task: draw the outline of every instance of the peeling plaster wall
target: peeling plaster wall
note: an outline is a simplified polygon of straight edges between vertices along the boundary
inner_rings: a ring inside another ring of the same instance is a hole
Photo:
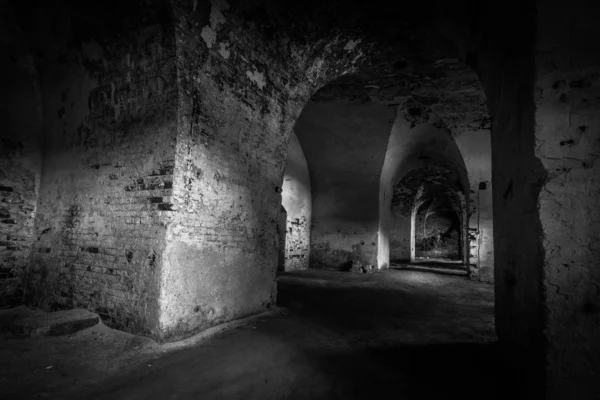
[[[3,66],[0,77],[0,119],[2,126],[0,133],[0,308],[10,305],[19,304],[23,299],[23,287],[30,256],[42,161],[41,146],[42,109],[37,72],[32,54],[13,13],[6,8],[0,17],[0,37],[4,38],[0,44],[0,65]]]
[[[351,70],[353,51],[342,52],[346,41],[342,35],[332,39],[324,46],[315,46],[317,54],[308,51],[312,46],[294,45],[281,35],[282,42],[268,41],[257,26],[244,20],[240,14],[253,12],[241,5],[231,6],[225,1],[200,2],[174,1],[180,95],[174,187],[173,213],[167,230],[167,248],[163,256],[165,266],[161,280],[160,313],[161,340],[173,340],[222,322],[261,311],[275,304],[278,249],[277,225],[281,203],[280,189],[283,178],[288,140],[297,117],[312,92],[331,76]]]
[[[391,125],[395,112],[393,108],[372,102],[363,103],[336,100],[324,102],[309,102],[298,119],[295,129],[303,148],[309,165],[312,196],[311,268],[339,268],[354,260],[375,265],[377,258],[378,197],[380,175]]]
[[[27,283],[27,300],[29,304],[49,309],[81,307],[97,311],[107,325],[143,335],[155,335],[158,319],[158,281],[165,229],[162,217],[170,210],[175,137],[175,110],[176,90],[173,34],[160,20],[165,12],[164,3],[157,1],[142,9],[119,10],[118,18],[105,9],[60,5],[56,7],[39,6],[37,15],[25,14],[25,18],[35,18],[35,30],[29,32],[35,45],[36,63],[39,67],[44,115],[44,159],[35,226],[35,239]]]
[[[175,169],[174,212],[168,227],[166,250],[163,257],[165,267],[162,277],[160,303],[161,339],[172,340],[225,321],[254,313],[274,304],[276,292],[275,274],[278,261],[279,238],[277,231],[282,197],[278,190],[282,182],[288,131],[292,124],[288,102],[284,100],[271,81],[268,89],[246,74],[255,65],[263,66],[266,55],[259,38],[243,31],[230,12],[227,2],[200,3],[197,9],[192,9],[193,2],[176,2],[175,9],[178,51],[177,56],[181,94]],[[229,54],[227,58],[219,51],[221,41],[228,46]]]
[[[494,267],[493,208],[491,177],[490,177],[485,189],[473,185],[471,189],[469,216],[469,260],[471,277],[476,275],[480,281],[491,283],[494,281]]]
[[[310,244],[310,232],[312,211],[310,177],[307,163],[300,143],[296,135],[292,134],[289,141],[282,188],[282,204],[287,212],[284,271],[304,269],[309,268]]]
[[[544,244],[543,277],[545,328],[547,343],[547,391],[549,399],[596,399],[600,390],[600,240],[600,55],[595,49],[596,38],[600,37],[600,28],[597,23],[600,16],[600,7],[595,3],[576,1],[567,8],[556,1],[538,1],[535,96],[535,154],[547,172],[547,178],[540,192],[538,205]]]
[[[479,53],[476,64],[487,94],[492,120],[492,135],[496,316],[496,328],[501,342],[515,344],[515,366],[529,374],[532,387],[542,399],[595,399],[600,389],[598,385],[600,329],[599,313],[598,234],[598,139],[598,54],[592,50],[593,40],[599,33],[596,21],[600,16],[598,7],[588,2],[577,2],[567,7],[555,1],[538,1],[536,11],[531,3],[519,4],[520,9],[510,11],[511,16],[517,15],[510,33],[502,32],[501,25],[492,24],[486,29],[487,49]],[[502,21],[506,14],[494,19]]]
[[[27,277],[27,304],[52,309],[82,307],[94,310],[112,327],[161,339],[173,339],[224,321],[262,310],[273,303],[275,294],[276,224],[282,199],[275,189],[281,185],[289,133],[305,102],[314,90],[335,77],[355,70],[357,61],[362,59],[362,46],[354,35],[338,33],[318,36],[297,35],[295,43],[283,36],[274,41],[269,32],[270,19],[258,26],[244,18],[263,20],[264,10],[259,5],[237,4],[234,11],[226,1],[172,1],[152,0],[85,4],[60,0],[56,2],[12,3],[20,20],[26,22],[25,36],[38,69],[43,117],[43,162],[32,254]],[[352,39],[355,46],[344,49]]]

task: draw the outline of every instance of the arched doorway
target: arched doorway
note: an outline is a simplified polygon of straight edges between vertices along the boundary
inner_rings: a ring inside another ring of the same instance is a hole
[[[309,265],[310,253],[310,242],[312,211],[311,185],[308,167],[302,147],[295,133],[292,133],[289,141],[287,157],[282,186],[282,206],[286,211],[285,217],[280,217],[279,230],[283,232],[280,236],[279,246],[280,256],[278,266],[278,272],[307,269]]]
[[[415,225],[415,253],[414,257],[415,261],[424,260],[447,261],[455,261],[462,262],[461,235],[461,219],[457,210],[453,208],[450,200],[445,196],[438,196],[423,203],[416,212]]]

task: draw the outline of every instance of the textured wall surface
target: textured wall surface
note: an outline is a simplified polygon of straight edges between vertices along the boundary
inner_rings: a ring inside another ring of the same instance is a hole
[[[539,210],[543,236],[544,252],[543,273],[545,329],[547,342],[548,399],[597,399],[600,389],[600,255],[600,53],[591,50],[600,30],[596,22],[600,16],[600,6],[584,1],[577,1],[566,9],[557,1],[538,1],[535,98],[535,122],[536,156],[548,173],[539,197]]]
[[[276,293],[275,277],[278,254],[277,224],[281,202],[280,190],[284,171],[288,141],[295,121],[313,90],[321,85],[328,75],[350,70],[357,55],[354,47],[343,50],[349,40],[337,35],[325,48],[314,46],[315,54],[288,42],[267,41],[267,33],[240,17],[245,7],[234,8],[224,1],[202,2],[175,1],[174,6],[177,43],[177,64],[179,68],[180,99],[174,185],[173,214],[168,224],[161,282],[160,313],[161,339],[174,339],[222,322],[261,311],[274,304]]]
[[[311,188],[309,172],[305,156],[297,136],[292,134],[289,141],[287,154],[287,158],[282,187],[282,204],[287,213],[286,230],[284,271],[308,269],[310,256],[310,241],[312,210]]]
[[[491,135],[490,129],[484,130],[469,130],[455,136],[455,140],[463,156],[469,177],[470,187],[469,222],[469,259],[471,276],[485,282],[493,282],[494,276],[493,212],[492,191],[492,178]]]
[[[518,11],[501,10],[497,18],[490,18],[491,23],[481,27],[486,36],[486,48],[479,51],[474,63],[485,89],[491,117],[494,251],[495,316],[497,332],[501,342],[514,345],[515,352],[511,358],[515,367],[528,374],[530,383],[539,397],[541,393],[544,371],[544,320],[542,310],[542,269],[544,253],[543,237],[538,210],[538,198],[546,173],[535,155],[533,86],[534,66],[533,59],[534,27],[531,21],[535,15],[530,3],[514,4]],[[502,31],[502,18],[512,18],[515,28],[509,32]],[[486,11],[489,16],[498,14],[499,9],[490,7]]]
[[[0,300],[4,306],[24,297],[29,304],[50,308],[84,307],[98,312],[109,325],[160,339],[175,339],[223,321],[257,312],[273,305],[282,183],[290,132],[303,107],[317,89],[341,76],[354,76],[362,68],[372,74],[341,82],[335,90],[352,89],[354,104],[338,100],[310,104],[322,129],[308,124],[306,144],[298,131],[310,167],[313,190],[313,253],[321,265],[333,266],[356,257],[385,268],[388,264],[392,186],[418,160],[420,151],[411,154],[398,138],[407,138],[431,121],[426,113],[437,114],[445,127],[442,142],[421,137],[416,142],[460,161],[459,174],[471,206],[472,260],[481,279],[495,281],[497,330],[501,341],[518,344],[515,358],[549,398],[595,399],[598,394],[600,310],[598,179],[600,61],[593,41],[599,34],[594,4],[580,0],[567,8],[554,1],[470,2],[402,3],[402,14],[324,2],[293,3],[225,1],[153,0],[93,3],[57,2],[10,2],[12,9],[1,16],[2,49],[0,163]],[[491,122],[492,177],[485,148],[489,122],[478,80],[484,85]],[[392,128],[397,109],[372,102],[377,96],[396,106],[409,102]],[[459,56],[478,71],[466,73]],[[370,33],[370,39],[354,34],[354,28]],[[367,124],[363,111],[378,122]]]
[[[102,15],[102,10],[62,8],[43,10],[59,20],[70,21],[57,32],[51,28],[55,19],[48,17],[37,26],[46,36],[36,49],[42,69],[40,76],[44,115],[44,160],[36,220],[35,241],[27,284],[27,296],[31,304],[53,309],[80,307],[96,310],[108,325],[133,332],[150,335],[155,334],[158,320],[158,280],[165,228],[161,217],[170,210],[174,160],[176,90],[173,35],[159,20],[163,11],[159,1],[147,10],[134,8],[135,17],[127,18],[124,12],[115,26],[105,25],[106,21],[87,23],[85,17]],[[103,35],[102,39],[94,40],[86,29]]]
[[[37,2],[33,8],[16,2],[10,3],[23,32],[15,24],[4,63],[14,70],[14,85],[2,101],[4,114],[12,110],[3,106],[12,102],[27,112],[27,126],[20,115],[14,115],[21,142],[10,142],[2,135],[2,271],[2,297],[21,297],[19,275],[29,261],[26,285],[28,304],[51,309],[81,307],[97,311],[109,326],[162,339],[174,339],[222,321],[262,310],[274,302],[277,237],[276,227],[281,203],[280,191],[289,135],[294,122],[311,93],[333,77],[352,71],[364,53],[350,35],[322,35],[308,43],[304,35],[296,37],[297,43],[270,41],[269,26],[249,24],[244,18],[262,19],[264,9],[237,5],[234,12],[226,1],[134,1],[85,4],[62,1],[51,4]],[[35,153],[36,116],[42,111],[43,175],[39,176],[41,156]],[[33,233],[33,223],[39,179],[39,193]],[[31,255],[27,250],[29,239],[35,242]],[[34,55],[31,64],[27,59],[27,51]],[[13,44],[26,53],[16,54]]]
[[[0,43],[0,63],[3,67],[0,76],[0,118],[3,124],[0,130],[0,307],[17,304],[23,301],[23,287],[30,255],[42,162],[41,145],[42,112],[37,70],[26,39],[14,15],[7,10],[0,15],[0,34],[4,40]]]
[[[379,180],[388,139],[395,112],[393,108],[374,102],[348,102],[341,99],[324,102],[309,102],[299,118],[295,129],[304,150],[310,170],[313,202],[311,244],[311,266],[321,268],[338,268],[354,260],[375,265],[377,257],[378,201]]]

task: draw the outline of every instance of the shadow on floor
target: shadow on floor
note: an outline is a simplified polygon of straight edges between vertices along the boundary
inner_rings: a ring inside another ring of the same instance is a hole
[[[320,368],[331,382],[337,382],[336,398],[368,399],[379,398],[414,399],[453,399],[474,400],[483,398],[492,400],[509,399],[525,399],[524,390],[524,382],[503,362],[496,344],[453,343],[417,346],[383,347],[371,349],[363,354],[352,352],[322,355],[319,359]]]
[[[312,271],[285,274],[278,282],[278,296],[277,305],[291,309],[299,315],[318,319],[322,325],[340,329],[363,330],[373,330],[376,336],[383,329],[392,329],[391,335],[398,335],[402,332],[432,335],[432,340],[468,339],[459,335],[472,328],[488,331],[487,341],[495,337],[493,330],[493,293],[490,287],[458,276],[443,276],[443,274],[403,270],[389,270],[376,274],[369,275],[324,271]]]
[[[254,399],[258,400],[303,399],[463,399],[533,399],[523,389],[523,383],[502,358],[505,353],[496,345],[493,323],[493,290],[490,286],[459,277],[402,270],[389,270],[374,274],[356,274],[328,271],[310,271],[283,274],[278,280],[278,306],[284,307],[279,314],[263,317],[194,345],[173,351],[157,351],[103,377],[85,382],[77,381],[81,374],[64,377],[72,383],[68,386],[39,382],[38,388],[28,385],[26,390],[32,395],[8,398],[117,399]],[[59,353],[46,373],[61,372]],[[108,357],[93,363],[110,363],[114,360]],[[13,387],[14,383],[6,382],[6,393]]]

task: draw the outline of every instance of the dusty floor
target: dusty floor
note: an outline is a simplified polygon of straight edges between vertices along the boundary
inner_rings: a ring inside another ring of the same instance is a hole
[[[411,271],[434,272],[447,275],[458,275],[467,276],[467,270],[461,262],[448,262],[447,260],[437,259],[435,260],[418,260],[414,263],[404,262],[391,262],[391,267],[395,269],[401,269]]]
[[[40,339],[19,339],[4,337],[0,344],[0,392],[3,399],[50,398],[95,399],[373,399],[385,398],[412,399],[487,399],[520,398],[518,380],[504,367],[494,341],[493,316],[493,286],[469,281],[463,277],[408,270],[388,270],[377,274],[359,275],[341,272],[313,271],[285,274],[279,278],[279,308],[270,313],[235,323],[213,334],[207,333],[175,344],[159,345],[150,340],[111,330],[101,325],[70,336]]]

